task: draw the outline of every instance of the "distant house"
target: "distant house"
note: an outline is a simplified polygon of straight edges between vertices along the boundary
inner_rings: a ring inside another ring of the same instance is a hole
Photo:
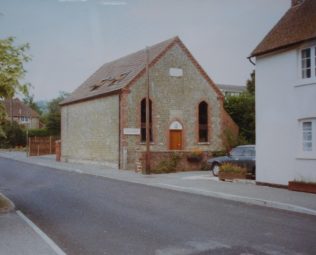
[[[62,109],[61,130],[62,150],[62,160],[69,161],[95,162],[125,169],[135,169],[136,151],[144,151],[146,138],[146,50],[142,50],[103,65],[67,98],[61,103]],[[198,148],[204,151],[214,151],[223,149],[224,145],[223,141],[224,131],[229,128],[237,136],[238,128],[223,108],[223,97],[220,91],[179,38],[175,37],[152,46],[148,48],[149,58],[150,101],[149,106],[150,111],[149,118],[150,125],[149,130],[151,143],[150,148],[152,152],[159,151],[189,150],[193,148]]]
[[[292,6],[281,19],[254,50],[250,56],[256,58],[256,112],[257,174],[256,178],[258,182],[287,185],[293,179],[316,182],[316,0],[292,0]]]
[[[15,121],[19,124],[25,127],[30,128],[38,128],[40,127],[39,114],[31,108],[30,107],[26,105],[17,98],[13,99],[8,99],[3,101],[4,106],[6,110],[7,119]]]
[[[247,90],[246,86],[236,85],[218,84],[217,85],[218,87],[222,93],[223,93],[224,97],[234,96],[238,96],[240,95]]]

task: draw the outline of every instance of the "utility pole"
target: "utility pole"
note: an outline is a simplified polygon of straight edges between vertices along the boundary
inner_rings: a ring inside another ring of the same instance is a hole
[[[12,126],[13,122],[13,99],[11,96],[10,101],[10,111],[11,119],[10,117],[11,124]]]
[[[146,85],[147,89],[146,98],[146,162],[145,167],[146,165],[145,174],[150,174],[150,129],[150,102],[149,98],[150,94],[149,79],[149,50],[147,46],[146,49]]]

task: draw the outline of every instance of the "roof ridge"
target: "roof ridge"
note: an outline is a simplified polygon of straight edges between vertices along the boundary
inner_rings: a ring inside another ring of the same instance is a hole
[[[146,55],[144,54],[147,47],[142,49],[106,63],[99,68],[82,83],[70,96],[59,104],[62,105],[95,97],[122,89],[122,88],[130,85],[143,71],[145,67],[146,60],[145,59]],[[149,64],[151,65],[164,54],[169,47],[179,40],[180,40],[178,36],[176,36],[155,44],[148,47],[150,55],[150,60]],[[126,83],[118,82],[119,85],[105,88],[101,89],[102,85],[97,85],[98,89],[93,89],[93,85],[95,85],[104,79],[110,72],[115,75],[120,73],[124,69],[125,69],[125,72],[129,69],[128,75],[122,79]],[[92,88],[95,93],[89,93],[86,87]],[[130,67],[130,68],[121,68],[123,67]]]
[[[120,92],[124,89],[128,89],[145,73],[146,67],[146,48],[148,48],[149,56],[149,67],[153,67],[176,43],[180,47],[200,73],[214,90],[217,94],[219,99],[223,100],[223,96],[221,92],[203,68],[184,44],[177,35],[169,39],[153,45],[115,60],[107,63],[103,65],[83,83],[67,98],[59,104],[61,105],[65,105],[77,102],[89,100]]]
[[[148,47],[146,47],[142,49],[136,51],[120,57],[116,59],[110,61],[103,64],[99,69],[106,65],[116,63],[114,62],[119,62],[121,60],[138,54],[145,50]],[[170,44],[177,39],[179,39],[179,37],[177,36],[171,38],[155,44],[150,46],[148,46],[149,50],[153,48],[168,42],[169,40],[170,42]]]

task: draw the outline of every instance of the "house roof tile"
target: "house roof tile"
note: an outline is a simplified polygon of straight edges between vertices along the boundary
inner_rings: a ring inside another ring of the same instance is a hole
[[[6,110],[7,115],[11,117],[12,115],[13,115],[13,117],[18,117],[23,116],[37,118],[39,117],[39,114],[31,108],[30,107],[26,105],[17,98],[13,99],[12,100],[12,111],[11,110],[11,99],[7,99],[1,102],[3,103]],[[11,116],[11,111],[12,113],[12,114]]]
[[[306,0],[299,4],[291,7],[273,28],[264,38],[259,44],[253,51],[250,56],[251,57],[258,56],[272,52],[278,50],[299,44],[300,43],[315,39],[316,39],[316,0]]]
[[[145,73],[146,63],[146,51],[144,49],[103,65],[68,97],[59,104],[65,105],[100,97],[113,93],[119,92],[121,89],[126,88]],[[149,65],[151,66],[157,62],[172,46],[178,43],[185,52],[197,67],[205,78],[209,81],[220,97],[221,93],[194,58],[178,37],[175,37],[168,40],[161,42],[150,47],[148,47],[149,57]]]

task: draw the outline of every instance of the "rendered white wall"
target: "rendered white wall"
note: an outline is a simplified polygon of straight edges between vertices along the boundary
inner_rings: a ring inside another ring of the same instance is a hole
[[[262,57],[258,57],[256,61],[256,141],[257,155],[256,178],[258,182],[262,182],[287,185],[289,180],[298,179],[302,179],[316,181],[316,159],[299,159],[298,146],[299,135],[298,124],[298,119],[306,117],[316,117],[316,81],[302,86],[297,86],[305,83],[299,79],[298,56],[298,50],[290,50],[290,51]]]

